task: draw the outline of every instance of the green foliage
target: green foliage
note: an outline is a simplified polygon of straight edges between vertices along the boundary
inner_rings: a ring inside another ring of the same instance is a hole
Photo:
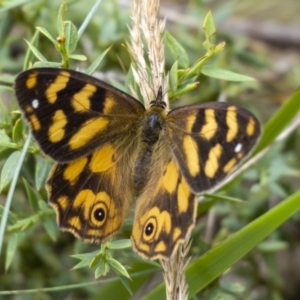
[[[1,230],[6,226],[6,232],[0,231],[0,243],[2,247],[0,266],[0,295],[19,293],[22,300],[26,294],[36,293],[39,297],[62,299],[69,297],[92,299],[100,295],[105,299],[129,299],[138,292],[146,299],[162,299],[165,293],[163,283],[150,292],[141,290],[145,282],[149,283],[154,274],[159,274],[161,270],[156,262],[146,262],[131,253],[129,237],[131,219],[127,222],[116,240],[110,241],[98,247],[81,243],[66,233],[61,233],[57,228],[53,209],[47,205],[45,182],[52,163],[40,153],[34,142],[29,143],[30,137],[13,100],[13,78],[16,73],[33,66],[47,66],[85,69],[87,74],[92,74],[101,66],[102,70],[120,70],[119,61],[128,72],[126,86],[130,83],[135,86],[130,68],[129,56],[121,46],[128,37],[126,26],[130,21],[127,13],[123,14],[113,1],[109,1],[94,14],[100,1],[93,7],[74,1],[64,2],[54,1],[6,1],[0,8],[0,43],[0,98],[1,107],[0,118],[0,200]],[[270,145],[271,150],[242,175],[236,176],[217,194],[208,194],[198,207],[198,221],[192,235],[193,241],[191,249],[192,260],[186,271],[191,299],[244,299],[253,286],[264,285],[271,295],[285,295],[281,290],[283,279],[276,258],[278,252],[294,247],[296,237],[290,231],[278,227],[289,218],[292,226],[298,226],[300,219],[299,213],[295,214],[300,206],[300,158],[299,129],[288,135],[288,138],[275,145],[271,144],[290,123],[300,109],[300,93],[298,89],[282,106],[277,105],[271,114],[262,110],[262,103],[255,101],[245,104],[251,109],[266,123],[264,133],[254,154],[259,154]],[[181,96],[181,104],[209,101],[222,91],[231,100],[238,102],[236,98],[251,97],[249,93],[263,88],[249,76],[238,74],[244,72],[237,62],[246,52],[238,41],[230,40],[226,49],[224,42],[213,44],[219,40],[211,11],[205,16],[196,36],[181,26],[175,30],[165,33],[165,39],[169,77],[169,99],[174,100]],[[210,209],[220,225],[210,239],[205,238],[206,223],[204,217]],[[250,59],[251,65],[268,67],[261,63],[261,52],[242,60],[245,66]],[[259,273],[261,260],[267,270],[268,281]],[[194,1],[190,8],[191,16],[196,9],[204,14]],[[251,266],[247,269],[235,263],[241,259]],[[243,279],[237,281],[225,275],[230,267],[230,274]],[[10,34],[10,26],[18,28],[16,37]],[[270,200],[281,203],[269,209]],[[255,260],[254,255],[260,255],[260,262]],[[88,280],[94,277],[99,281]],[[16,47],[17,54],[12,53]]]

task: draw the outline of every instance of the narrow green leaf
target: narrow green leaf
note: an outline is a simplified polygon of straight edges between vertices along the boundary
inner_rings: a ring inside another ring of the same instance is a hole
[[[6,257],[5,264],[5,270],[7,271],[9,268],[12,262],[16,252],[18,244],[18,237],[19,237],[17,233],[14,233],[10,234],[7,245]]]
[[[274,240],[268,240],[260,243],[257,247],[259,250],[265,253],[273,253],[282,250],[286,249],[290,246],[289,245],[286,241]]]
[[[9,225],[15,224],[17,221],[17,219],[14,214],[10,211],[9,211],[7,220]],[[0,219],[1,219],[3,214],[4,208],[1,204],[0,206]]]
[[[211,11],[208,11],[208,12],[205,17],[203,24],[203,29],[205,33],[206,39],[210,39],[216,32],[216,29],[213,18]]]
[[[41,61],[46,62],[46,59],[41,53],[38,49],[29,42],[26,39],[25,41],[28,45],[33,54]]]
[[[52,36],[46,28],[40,27],[36,27],[36,29],[42,33],[56,46],[57,44],[57,42],[55,38],[53,37]]]
[[[118,240],[110,242],[109,241],[108,248],[111,249],[123,249],[132,247],[132,245],[131,240],[127,239],[122,239],[124,240]]]
[[[300,110],[300,87],[281,107],[271,118],[266,124],[264,128],[263,134],[261,139],[253,154],[254,155],[272,143],[282,130],[287,126]]]
[[[42,62],[37,62],[33,64],[35,65],[33,65],[35,68],[46,67],[60,68],[61,67],[61,63],[54,62],[44,61]]]
[[[188,266],[186,273],[187,284],[189,285],[189,297],[193,296],[204,288],[214,280],[220,276],[231,266],[241,258],[279,226],[296,212],[300,207],[300,190],[289,197],[260,217],[255,220],[239,231],[232,235],[223,242],[200,257]],[[163,299],[165,295],[165,287],[163,283],[141,299],[146,300],[152,300]]]
[[[175,92],[177,88],[178,84],[178,61],[176,60],[172,66],[169,73],[169,86],[172,91]]]
[[[101,261],[99,266],[96,269],[94,275],[95,279],[99,278],[100,276],[105,275],[108,273],[109,269],[108,265],[103,261]]]
[[[17,120],[13,128],[12,137],[12,138],[15,143],[19,142],[22,138],[23,128],[23,123],[21,118]]]
[[[30,66],[35,57],[34,53],[32,52],[30,47],[28,47],[26,53],[23,65],[23,70],[27,70]],[[31,45],[35,47],[36,46],[37,46],[39,39],[39,32],[40,31],[36,30],[30,42]]]
[[[238,282],[234,281],[225,280],[221,280],[220,283],[220,287],[224,290],[231,293],[241,293],[245,291],[245,287]]]
[[[178,66],[184,68],[186,68],[190,66],[189,58],[185,50],[177,40],[167,31],[165,31],[164,39],[166,48],[169,53],[174,60],[178,60]]]
[[[66,40],[65,39],[65,44],[67,51],[68,54],[73,53],[76,48],[78,41],[78,36],[77,29],[74,24],[70,21],[65,21],[64,24],[64,32]]]
[[[199,84],[199,82],[193,82],[195,83],[188,84],[177,90],[173,93],[174,92],[170,92],[169,95],[170,100],[173,100],[175,97],[175,99],[181,96],[182,95],[187,93],[197,88]]]
[[[128,278],[121,276],[119,276],[119,278],[121,281],[123,285],[130,294],[131,295],[133,295],[132,288],[131,290],[130,283],[131,283]]]
[[[93,257],[99,254],[99,251],[96,251],[87,253],[72,254],[71,257],[82,260],[86,260],[90,261]]]
[[[0,129],[0,144],[1,146],[1,142],[9,143],[11,140],[7,134],[6,133],[4,129]]]
[[[60,6],[59,9],[57,19],[57,30],[60,37],[61,35],[61,38],[64,34],[64,30],[63,17],[64,13],[67,9],[67,4],[65,0],[64,0]]]
[[[14,83],[15,79],[13,76],[8,76],[2,75],[4,76],[0,76],[0,82],[3,83],[11,85]]]
[[[31,186],[24,177],[23,179],[23,181],[26,191],[27,197],[32,208],[36,213],[39,212],[40,208],[39,207],[39,198],[34,191]]]
[[[107,262],[110,267],[117,273],[128,278],[130,278],[130,277],[127,271],[123,265],[116,260],[112,258],[107,258]]]
[[[20,151],[16,151],[12,153],[5,162],[3,167],[1,171],[0,186],[0,191],[2,191],[4,187],[5,187],[9,184],[12,179],[14,175],[17,164],[20,157],[21,153]]]
[[[232,201],[232,202],[245,203],[245,201],[240,199],[224,195],[225,194],[216,193],[212,194],[204,193],[203,195],[208,198],[219,200]]]
[[[71,270],[75,270],[76,269],[88,267],[90,263],[89,261],[83,261],[85,260],[81,261],[72,268]]]
[[[89,10],[89,12],[84,21],[80,27],[78,31],[78,34],[79,38],[80,38],[85,29],[92,19],[98,8],[102,1],[103,0],[97,0],[93,7]]]
[[[71,54],[70,53],[69,58],[72,59],[80,61],[86,61],[87,59],[88,58],[84,55],[76,54]]]
[[[86,73],[86,74],[91,75],[99,66],[103,59],[106,55],[109,50],[110,50],[112,46],[109,47],[109,48],[104,51],[101,55],[97,57],[97,59],[87,68]]]
[[[35,184],[38,191],[45,186],[45,183],[53,164],[53,163],[45,159],[42,159],[42,158],[37,161],[35,172]]]
[[[1,217],[0,224],[0,254],[1,256],[2,244],[3,246],[4,235],[10,208],[17,181],[21,168],[23,162],[28,149],[31,138],[31,133],[29,133],[27,138],[24,144],[23,148],[21,152],[17,157],[18,158],[15,164],[14,172],[12,180],[7,196],[3,213]],[[0,181],[1,183],[1,178]]]
[[[239,82],[251,81],[255,81],[255,79],[251,77],[240,74],[227,70],[219,68],[213,65],[206,65],[201,69],[201,73],[207,76],[223,80]]]
[[[7,1],[7,3],[5,5],[1,4],[2,7],[0,9],[0,14],[1,14],[7,11],[17,7],[25,4],[28,3],[32,2],[32,0],[20,0],[18,1]]]
[[[50,218],[45,218],[47,219],[43,220],[43,225],[46,231],[50,237],[53,241],[56,241],[59,234],[59,232],[57,224],[54,219]]]

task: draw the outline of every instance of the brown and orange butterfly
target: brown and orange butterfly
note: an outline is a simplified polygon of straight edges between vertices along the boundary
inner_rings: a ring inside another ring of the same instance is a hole
[[[15,86],[17,100],[37,142],[44,153],[56,161],[47,181],[49,202],[55,209],[59,226],[87,242],[103,243],[119,230],[128,214],[132,200],[137,197],[133,229],[131,238],[134,250],[145,259],[170,258],[179,244],[183,242],[193,227],[195,222],[196,202],[195,195],[211,189],[217,185],[248,155],[260,136],[260,124],[255,116],[241,107],[226,103],[206,103],[180,107],[170,111],[167,110],[160,91],[147,109],[138,101],[127,94],[95,78],[75,71],[51,68],[40,68],[26,71],[17,76]]]

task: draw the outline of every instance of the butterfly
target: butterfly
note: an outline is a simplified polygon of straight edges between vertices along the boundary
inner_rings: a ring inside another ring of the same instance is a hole
[[[57,221],[61,229],[72,233],[85,242],[102,243],[106,241],[120,229],[129,212],[132,201],[136,198],[135,214],[131,238],[133,250],[146,259],[169,259],[189,234],[194,226],[196,214],[196,195],[210,190],[221,182],[252,150],[260,136],[261,128],[259,121],[253,114],[238,106],[228,103],[211,102],[180,107],[167,111],[166,104],[163,100],[161,90],[147,108],[138,100],[106,83],[77,71],[53,68],[36,68],[20,73],[15,79],[15,94],[21,110],[30,127],[34,137],[42,151],[56,162],[49,175],[46,185],[49,202],[56,211]]]

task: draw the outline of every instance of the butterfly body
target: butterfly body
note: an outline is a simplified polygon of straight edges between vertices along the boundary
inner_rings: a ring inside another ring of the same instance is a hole
[[[26,71],[18,75],[15,86],[17,100],[37,142],[42,150],[56,162],[48,178],[47,187],[49,202],[55,209],[59,226],[88,242],[104,242],[120,229],[128,213],[133,199],[137,197],[132,235],[133,249],[145,259],[169,258],[189,234],[194,225],[196,210],[195,195],[211,189],[220,183],[250,152],[258,140],[260,133],[260,125],[257,119],[249,112],[237,106],[226,103],[205,103],[181,107],[167,112],[160,90],[156,99],[150,102],[150,106],[146,108],[139,102],[127,94],[95,78],[75,71],[50,68],[41,68]]]

